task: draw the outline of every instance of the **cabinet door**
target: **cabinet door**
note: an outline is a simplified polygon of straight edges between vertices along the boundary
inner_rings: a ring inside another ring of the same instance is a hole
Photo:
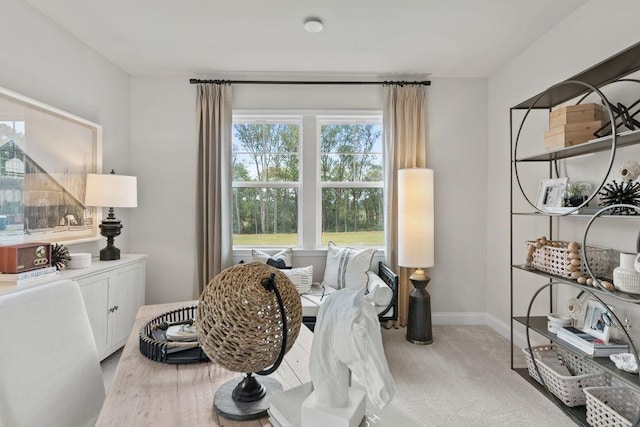
[[[109,274],[100,274],[76,280],[78,281],[93,333],[96,344],[98,356],[102,359],[109,346],[108,333],[108,318],[109,278]]]
[[[140,264],[135,264],[114,270],[111,274],[109,290],[109,303],[111,334],[111,345],[117,348],[123,345],[128,337],[135,320],[140,301],[139,288]]]

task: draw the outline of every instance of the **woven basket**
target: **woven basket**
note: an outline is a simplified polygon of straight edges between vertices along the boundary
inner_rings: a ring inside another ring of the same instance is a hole
[[[564,376],[557,373],[539,360],[535,361],[548,389],[567,406],[572,407],[586,404],[586,399],[583,389],[587,387],[595,387],[605,385],[605,373],[597,367],[580,357],[558,346],[550,345],[534,346],[532,349],[534,354],[543,351],[555,351],[565,364],[575,375]],[[543,383],[538,375],[529,348],[523,349],[527,362],[529,375],[543,385]]]
[[[586,396],[587,422],[591,426],[602,427],[625,426],[632,426],[638,415],[640,408],[640,392],[627,387],[591,387],[583,390]]]
[[[569,257],[570,252],[568,248],[569,242],[555,241],[559,246],[555,246],[545,245],[533,252],[533,259],[530,266],[535,269],[568,279],[572,278],[571,272],[569,268],[571,261]],[[611,261],[613,253],[612,249],[592,246],[587,246],[587,253],[590,267],[596,277],[600,278],[605,277],[611,277]],[[582,276],[589,277],[584,261],[581,258],[582,254],[580,250],[581,265],[578,270]],[[531,246],[536,244],[532,241],[526,241],[526,248],[528,253]]]

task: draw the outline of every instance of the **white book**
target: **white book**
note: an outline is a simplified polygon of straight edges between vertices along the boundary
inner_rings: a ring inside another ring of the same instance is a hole
[[[612,354],[626,352],[628,351],[628,344],[621,342],[615,342],[611,340],[607,343],[584,332],[572,327],[563,327],[558,330],[557,335],[558,339],[562,340],[568,343],[591,356],[598,357],[604,357]]]
[[[58,271],[55,266],[50,266],[38,269],[26,271],[18,273],[0,273],[0,281],[5,282],[16,282],[28,279],[37,278],[35,277],[45,276],[52,273],[57,273]]]

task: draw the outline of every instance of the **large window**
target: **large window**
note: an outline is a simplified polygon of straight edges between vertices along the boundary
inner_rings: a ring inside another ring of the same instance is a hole
[[[289,115],[235,114],[233,126],[233,241],[235,247],[286,246],[313,248],[325,246],[330,239],[341,245],[360,246],[384,246],[383,217],[383,178],[382,127],[380,114],[353,115],[326,115],[311,114]]]

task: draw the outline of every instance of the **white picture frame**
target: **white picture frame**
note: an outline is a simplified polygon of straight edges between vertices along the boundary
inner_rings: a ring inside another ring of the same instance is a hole
[[[582,330],[592,336],[601,340],[606,343],[609,339],[610,333],[610,326],[608,326],[603,315],[607,313],[609,309],[599,302],[592,299],[588,299]]]
[[[540,181],[536,203],[536,207],[540,210],[545,212],[563,207],[563,194],[568,182],[568,177],[561,178],[543,179]]]

